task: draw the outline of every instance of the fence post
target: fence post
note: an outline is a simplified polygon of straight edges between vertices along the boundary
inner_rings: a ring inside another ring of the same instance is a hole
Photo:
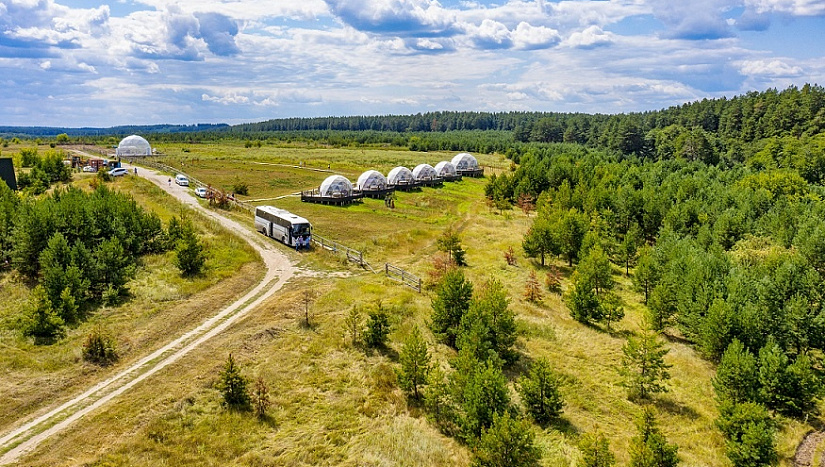
[[[421,293],[422,287],[422,281],[419,277],[418,282],[418,292]]]

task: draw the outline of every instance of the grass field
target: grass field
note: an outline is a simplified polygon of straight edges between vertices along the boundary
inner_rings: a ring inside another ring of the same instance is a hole
[[[471,454],[467,447],[439,433],[396,387],[394,370],[401,341],[415,325],[423,330],[436,359],[445,364],[454,353],[434,340],[427,328],[432,292],[420,293],[346,263],[330,253],[317,251],[292,256],[314,272],[294,281],[257,311],[168,369],[46,443],[24,461],[26,465],[469,465]],[[546,292],[541,304],[528,303],[522,296],[529,271],[542,269],[521,255],[521,238],[531,222],[520,210],[500,213],[487,207],[483,199],[484,179],[466,179],[461,182],[398,195],[395,209],[386,208],[381,200],[368,200],[346,207],[307,204],[294,197],[259,204],[274,204],[309,218],[317,232],[365,252],[367,261],[377,267],[388,261],[426,278],[438,236],[450,225],[459,231],[467,254],[466,274],[476,285],[493,276],[506,285],[522,334],[518,344],[523,360],[507,375],[515,379],[533,358],[547,357],[563,377],[564,412],[560,422],[536,433],[545,466],[574,466],[579,456],[577,445],[580,434],[599,430],[607,435],[620,466],[628,463],[627,449],[641,405],[627,400],[617,372],[625,336],[638,330],[644,310],[620,267],[614,270],[627,315],[611,332],[574,322],[557,294]],[[4,276],[2,289],[11,299],[0,314],[3,325],[1,369],[15,376],[0,383],[3,395],[12,390],[14,405],[3,402],[1,430],[13,425],[15,418],[72,393],[110,370],[92,369],[79,361],[78,345],[89,326],[101,324],[126,337],[127,359],[160,344],[169,318],[193,323],[253,281],[251,254],[230,237],[213,237],[212,248],[224,248],[230,242],[247,255],[233,267],[229,262],[241,255],[230,249],[215,255],[226,259],[225,268],[215,266],[198,284],[187,284],[177,278],[167,256],[150,257],[131,286],[136,299],[118,308],[101,310],[92,321],[55,346],[39,349],[14,336],[8,327],[14,307],[26,299],[26,290]],[[384,172],[397,165],[434,164],[453,155],[402,151],[322,148],[244,148],[242,143],[166,146],[167,162],[206,182],[224,188],[238,178],[250,184],[250,199],[270,198],[317,186],[329,173],[266,164],[300,164],[345,174],[352,180],[371,167]],[[713,422],[717,415],[710,381],[715,369],[684,342],[673,338],[666,360],[673,365],[669,393],[653,398],[661,428],[671,442],[678,444],[682,466],[727,466],[724,443]],[[248,377],[265,379],[275,402],[266,421],[222,408],[214,382],[229,353],[237,359]],[[352,306],[366,306],[379,300],[393,311],[390,350],[370,353],[351,346],[344,332],[344,318]],[[140,202],[168,218],[177,210],[150,187],[123,181],[121,187],[135,193]],[[786,421],[778,443],[783,465],[789,465],[797,442],[813,424]],[[482,164],[504,168],[510,164],[498,156],[480,156]],[[311,326],[303,325],[306,292],[312,292]],[[503,251],[512,246],[518,254],[517,266],[506,265]],[[249,213],[234,212],[230,215],[251,224]],[[562,261],[557,264],[567,277],[570,272]],[[203,222],[202,233],[217,235]]]

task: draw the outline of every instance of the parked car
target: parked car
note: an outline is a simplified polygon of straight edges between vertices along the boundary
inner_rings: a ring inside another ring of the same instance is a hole
[[[82,171],[85,172],[92,173],[97,172],[97,169],[95,167],[88,165],[82,167]]]
[[[199,187],[195,189],[195,194],[198,196],[202,198],[206,198],[207,194],[207,189],[204,187]]]
[[[189,185],[189,181],[187,177],[181,174],[177,174],[175,178],[175,181],[178,185],[183,186],[187,186]]]
[[[109,171],[108,174],[112,177],[124,176],[125,175],[129,173],[129,171],[125,168],[120,167],[122,168],[116,168]]]

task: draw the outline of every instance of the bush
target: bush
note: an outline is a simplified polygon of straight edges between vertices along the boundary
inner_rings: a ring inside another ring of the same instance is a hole
[[[199,274],[205,265],[206,257],[203,246],[192,229],[184,232],[183,237],[177,243],[175,250],[175,264],[179,269],[183,275],[188,276]]]
[[[118,360],[118,356],[117,352],[115,339],[110,335],[104,332],[99,328],[95,328],[87,337],[83,345],[83,359],[88,362],[100,365],[108,365]]]
[[[249,188],[247,183],[237,178],[233,183],[232,188],[233,193],[237,195],[249,195]]]

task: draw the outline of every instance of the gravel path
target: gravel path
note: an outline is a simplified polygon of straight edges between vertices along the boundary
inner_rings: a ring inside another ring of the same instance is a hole
[[[249,242],[262,257],[266,273],[260,283],[245,295],[193,329],[127,368],[101,382],[69,401],[33,419],[0,437],[0,465],[17,462],[22,456],[36,448],[43,441],[69,427],[72,423],[121,395],[137,384],[177,361],[199,345],[221,332],[271,296],[296,274],[297,270],[287,257],[265,238],[232,220],[201,206],[189,189],[168,182],[169,177],[145,168],[138,168],[138,175],[151,181],[188,206],[217,221]],[[135,168],[124,164],[133,174]]]

